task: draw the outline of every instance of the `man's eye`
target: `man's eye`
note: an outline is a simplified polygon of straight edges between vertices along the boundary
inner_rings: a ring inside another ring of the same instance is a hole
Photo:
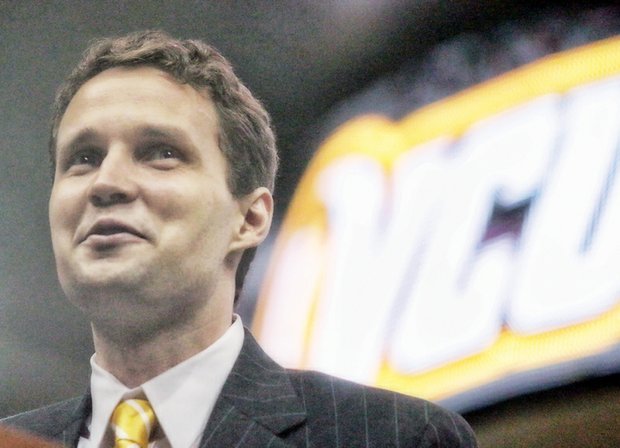
[[[183,160],[181,152],[173,147],[166,145],[154,145],[148,147],[141,151],[140,158],[145,161],[159,168],[173,168],[179,162]]]
[[[66,161],[65,165],[66,169],[74,167],[95,167],[100,165],[102,161],[102,155],[96,151],[92,150],[82,150],[84,151],[79,151],[70,156]]]
[[[73,163],[74,164],[80,164],[93,165],[97,163],[96,158],[96,157],[91,154],[79,154],[74,158]]]
[[[155,159],[165,159],[178,158],[178,154],[177,151],[171,148],[163,147],[159,148],[156,148],[152,153],[152,158]]]

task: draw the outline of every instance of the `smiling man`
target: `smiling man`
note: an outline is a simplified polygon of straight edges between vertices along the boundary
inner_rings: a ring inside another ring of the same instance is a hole
[[[258,244],[267,233],[271,217],[272,201],[268,188],[259,185],[251,192],[235,197],[229,189],[227,163],[219,147],[218,117],[212,101],[188,84],[181,84],[168,74],[150,66],[118,67],[107,69],[86,82],[73,97],[59,123],[56,142],[56,170],[50,201],[50,223],[60,282],[69,299],[88,315],[92,323],[98,363],[127,385],[138,385],[195,354],[218,339],[230,327],[235,284],[235,272],[243,251]],[[144,359],[144,344],[150,346]],[[118,355],[123,359],[107,360]]]
[[[57,95],[50,147],[55,172],[49,206],[50,226],[59,279],[66,296],[91,322],[95,348],[90,387],[84,396],[6,419],[3,423],[76,447],[163,447],[300,446],[304,447],[395,446],[471,447],[476,445],[472,432],[461,417],[425,401],[358,385],[314,372],[288,371],[277,365],[259,347],[232,310],[255,249],[268,234],[273,210],[272,196],[277,160],[268,114],[234,75],[227,61],[212,48],[198,41],[178,41],[161,32],[139,32],[124,37],[100,40],[91,46]]]

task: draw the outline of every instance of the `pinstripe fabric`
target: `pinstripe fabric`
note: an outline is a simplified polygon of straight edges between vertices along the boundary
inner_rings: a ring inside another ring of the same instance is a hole
[[[217,401],[200,444],[201,448],[214,447],[268,447],[272,448],[293,447],[319,448],[344,447],[414,447],[427,448],[476,447],[476,442],[470,428],[461,417],[425,401],[381,390],[366,387],[315,372],[288,371],[279,366],[262,351],[247,331],[242,351]],[[63,403],[11,418],[4,422],[64,442],[74,447],[79,437],[79,429],[91,411],[88,397]]]
[[[315,372],[286,371],[270,359],[258,346],[248,332],[241,353],[223,389],[206,430],[201,447],[218,446],[235,446],[242,438],[244,447],[286,446],[323,448],[328,447],[475,447],[476,443],[471,430],[461,417],[426,401],[363,386]]]

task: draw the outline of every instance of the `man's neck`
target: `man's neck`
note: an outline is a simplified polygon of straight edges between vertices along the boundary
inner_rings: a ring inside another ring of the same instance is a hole
[[[208,347],[221,337],[232,323],[232,310],[227,313],[210,313],[202,318],[198,317],[190,322],[172,327],[167,327],[147,336],[134,332],[128,331],[124,333],[114,329],[114,333],[109,332],[105,325],[92,324],[96,363],[112,374],[127,387],[132,388],[139,386],[149,380],[193,356]]]

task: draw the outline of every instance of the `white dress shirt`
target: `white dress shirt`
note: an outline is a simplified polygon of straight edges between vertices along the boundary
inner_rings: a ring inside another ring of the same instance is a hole
[[[244,333],[240,317],[235,315],[234,323],[217,341],[204,350],[136,388],[129,389],[112,375],[97,364],[94,354],[90,361],[92,370],[91,379],[92,413],[87,425],[90,436],[81,436],[77,448],[107,448],[113,446],[113,435],[109,427],[109,421],[115,407],[122,400],[130,398],[146,398],[150,403],[160,424],[154,436],[155,440],[148,445],[154,448],[197,448],[219,394],[240,352],[243,343]]]

